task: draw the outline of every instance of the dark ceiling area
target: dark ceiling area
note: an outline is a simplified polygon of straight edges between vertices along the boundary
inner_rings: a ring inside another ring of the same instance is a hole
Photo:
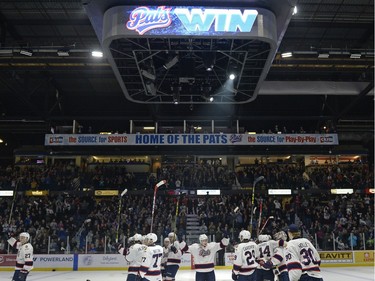
[[[105,131],[130,132],[130,119],[137,126],[149,126],[158,121],[159,127],[181,127],[184,119],[190,125],[200,125],[211,126],[212,119],[218,125],[235,131],[237,124],[243,130],[258,132],[284,126],[290,131],[302,127],[309,132],[319,131],[327,123],[339,132],[354,132],[373,135],[374,117],[374,0],[310,0],[288,1],[297,4],[297,13],[292,15],[263,83],[255,96],[256,85],[252,79],[258,79],[270,47],[262,42],[249,43],[239,40],[224,40],[175,38],[171,40],[136,39],[120,39],[112,43],[111,50],[127,50],[133,54],[131,63],[118,60],[118,66],[123,67],[122,76],[132,91],[135,102],[126,97],[107,58],[92,57],[92,50],[103,50],[87,12],[87,6],[91,1],[70,0],[18,1],[0,1],[0,137],[13,148],[28,144],[43,144],[43,135],[50,132],[50,127],[71,126],[74,119],[80,124],[82,133]],[[238,61],[237,67],[243,70],[241,80],[232,92],[234,99],[229,101],[225,94],[213,91],[221,86],[228,69],[233,66],[231,60]],[[158,1],[121,1],[122,5],[157,5]],[[186,5],[195,1],[163,1],[163,5]],[[173,60],[177,55],[179,61],[169,69],[164,67],[165,62]],[[156,93],[149,89],[149,79],[157,88]],[[215,1],[201,1],[201,5],[214,5]],[[206,67],[212,64],[214,71],[207,74]],[[286,52],[292,52],[292,57],[282,57]],[[254,61],[246,61],[245,56],[253,57]],[[234,6],[241,6],[241,1],[234,1]],[[212,95],[217,99],[211,102],[207,99]],[[260,5],[268,1],[251,1]],[[146,91],[141,98],[136,93]],[[226,1],[217,1],[222,7]],[[177,93],[180,103],[176,105]],[[184,77],[195,79],[190,81]]]

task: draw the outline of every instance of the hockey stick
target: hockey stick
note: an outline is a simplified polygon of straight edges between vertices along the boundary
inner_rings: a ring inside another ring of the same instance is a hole
[[[269,220],[270,220],[274,219],[274,216],[269,216],[260,230],[258,234],[258,238],[259,236],[260,235],[261,235]]]
[[[119,200],[119,204],[117,218],[117,222],[116,237],[115,242],[118,243],[119,232],[121,217],[122,198],[127,192],[129,190],[125,189],[120,195]]]
[[[260,230],[262,217],[262,209],[263,201],[264,200],[260,199],[259,215],[258,223],[257,232],[257,237],[259,237]]]
[[[178,215],[179,215],[179,204],[182,199],[185,195],[186,193],[183,192],[179,194],[177,198],[176,211],[173,224],[172,229],[173,229],[176,234],[177,232],[177,227],[176,227]]]
[[[17,193],[19,182],[18,178],[17,180],[14,192],[13,197],[11,208],[9,216],[8,224],[10,227],[13,211],[15,202],[17,195]]]
[[[253,183],[252,194],[251,204],[251,208],[255,207],[254,206],[255,189],[256,184],[265,178],[263,177],[265,176],[259,176],[261,177],[256,178]],[[253,224],[253,212],[251,212],[250,223],[250,238],[252,234]]]
[[[165,184],[166,184],[167,181],[165,180],[163,180],[159,182],[154,186],[154,189],[153,202],[152,209],[152,213],[150,229],[150,233],[152,233],[153,227],[154,214],[155,208],[156,198],[156,194],[159,187]]]

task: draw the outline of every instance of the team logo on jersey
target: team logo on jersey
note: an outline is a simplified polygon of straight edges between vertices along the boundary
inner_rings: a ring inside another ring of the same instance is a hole
[[[170,12],[172,8],[167,8],[164,6],[160,6],[155,10],[153,10],[148,7],[142,6],[144,7],[139,7],[133,10],[130,15],[129,20],[126,24],[126,26],[129,30],[133,30],[137,31],[141,36],[148,31],[154,29],[159,28],[166,27],[170,25],[172,21],[170,16]]]
[[[208,256],[212,253],[211,252],[209,249],[205,250],[206,249],[201,249],[199,252],[199,256],[206,257],[204,256]]]

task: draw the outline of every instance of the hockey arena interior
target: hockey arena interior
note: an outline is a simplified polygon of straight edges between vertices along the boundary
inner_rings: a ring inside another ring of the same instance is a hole
[[[246,281],[340,281],[374,280],[374,0],[231,0],[150,1],[116,0],[0,0],[0,279],[16,281],[56,280],[199,281],[231,280]]]

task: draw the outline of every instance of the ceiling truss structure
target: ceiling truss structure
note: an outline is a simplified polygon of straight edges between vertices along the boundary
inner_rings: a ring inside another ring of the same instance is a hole
[[[243,40],[185,39],[172,39],[146,38],[144,39],[120,39],[110,45],[110,49],[117,67],[127,88],[129,96],[133,101],[148,103],[182,103],[193,104],[210,102],[209,98],[213,97],[215,103],[242,103],[252,99],[271,49],[267,43],[256,40]],[[237,76],[232,83],[228,77],[232,71]]]

